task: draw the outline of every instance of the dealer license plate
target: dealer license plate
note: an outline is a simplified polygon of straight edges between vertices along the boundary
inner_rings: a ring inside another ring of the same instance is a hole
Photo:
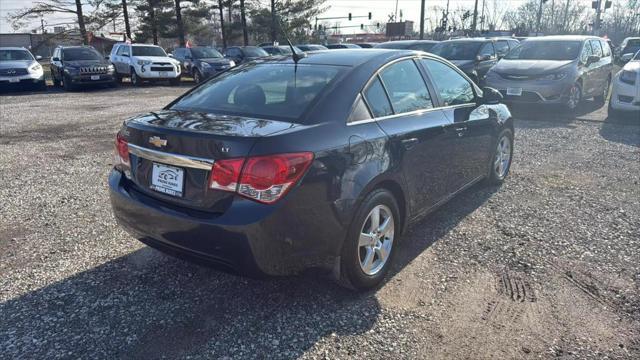
[[[20,82],[20,79],[16,78],[9,78],[9,82],[12,83],[16,83]]]
[[[157,163],[153,163],[151,183],[151,187],[153,190],[177,197],[181,197],[183,195],[184,179],[184,169]]]
[[[91,80],[100,80],[100,75],[91,75]]]
[[[507,88],[507,92],[506,90],[507,95],[514,96],[521,96],[522,94],[522,88]]]
[[[168,72],[164,71],[160,71],[162,72],[159,72],[159,76],[162,77],[168,77]]]

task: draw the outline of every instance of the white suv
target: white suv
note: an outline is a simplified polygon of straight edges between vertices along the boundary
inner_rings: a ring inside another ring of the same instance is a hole
[[[164,50],[160,47],[155,45],[139,44],[117,43],[114,46],[109,57],[115,68],[115,76],[118,81],[122,81],[122,77],[130,77],[132,83],[135,87],[141,85],[143,81],[170,81],[172,85],[179,85],[181,74],[180,62],[168,56]]]

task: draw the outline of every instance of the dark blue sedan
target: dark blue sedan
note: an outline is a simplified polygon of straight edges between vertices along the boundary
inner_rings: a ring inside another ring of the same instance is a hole
[[[145,243],[169,253],[216,265],[249,275],[285,275],[313,267],[330,270],[341,284],[356,289],[368,289],[380,283],[389,269],[400,236],[410,223],[441,205],[462,190],[480,181],[500,184],[509,172],[513,148],[513,123],[507,107],[500,103],[501,95],[491,88],[480,89],[450,62],[423,52],[377,49],[312,52],[297,62],[290,58],[269,58],[251,62],[223,73],[201,84],[158,111],[126,120],[116,138],[116,164],[108,179],[115,218],[128,232]]]

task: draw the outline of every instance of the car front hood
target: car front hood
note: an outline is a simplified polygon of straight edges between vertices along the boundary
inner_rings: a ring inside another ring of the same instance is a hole
[[[474,64],[474,61],[472,60],[448,60],[459,68],[468,67]]]
[[[540,75],[556,71],[573,62],[572,60],[563,61],[547,60],[510,60],[502,59],[497,63],[493,69],[494,71],[502,74],[519,75]]]
[[[223,58],[217,59],[212,58],[210,59],[204,59],[200,60],[204,63],[206,63],[212,65],[229,65],[229,63],[230,63],[228,59],[221,59]]]
[[[135,61],[140,60],[144,61],[159,62],[166,62],[174,64],[177,60],[174,59],[169,57],[165,57],[145,56],[134,56]]]
[[[15,69],[20,68],[27,68],[31,66],[35,61],[33,60],[17,60],[13,61],[1,61],[0,64],[0,69],[6,69],[11,68]]]
[[[107,66],[110,64],[109,63],[102,60],[80,60],[76,61],[64,61],[64,65],[74,67],[80,67],[99,66]]]

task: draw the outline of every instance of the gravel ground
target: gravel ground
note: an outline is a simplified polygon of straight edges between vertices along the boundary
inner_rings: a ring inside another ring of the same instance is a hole
[[[383,359],[394,358],[640,358],[640,120],[614,121],[606,118],[606,111],[589,102],[577,117],[569,120],[552,110],[520,109],[516,112],[516,145],[511,176],[501,188],[473,187],[415,226],[405,235],[390,277],[381,289],[360,295],[343,290],[319,274],[259,281],[237,277],[168,257],[137,242],[116,226],[109,207],[106,178],[111,165],[113,137],[124,117],[161,107],[186,89],[159,86],[67,93],[14,94],[0,98],[0,348],[3,358],[300,358],[306,359],[343,358]]]

